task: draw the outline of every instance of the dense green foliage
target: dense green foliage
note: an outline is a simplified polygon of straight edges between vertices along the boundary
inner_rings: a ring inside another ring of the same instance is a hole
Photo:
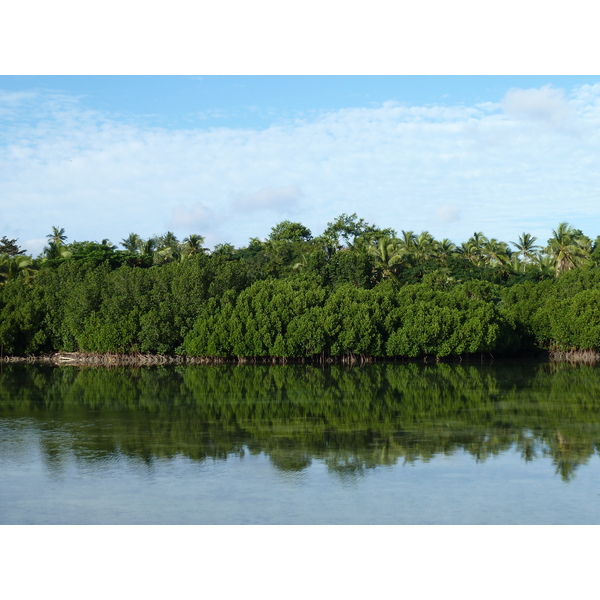
[[[37,259],[23,255],[15,240],[2,239],[0,261],[0,350],[3,355],[24,355],[61,351],[103,353],[153,353],[224,358],[291,359],[448,357],[479,353],[504,353],[545,349],[600,351],[600,249],[580,231],[562,222],[542,249],[531,235],[522,233],[512,251],[507,243],[485,237],[480,231],[458,247],[448,240],[436,241],[430,234],[380,229],[353,215],[341,215],[317,238],[302,224],[285,221],[275,226],[267,240],[252,239],[245,249],[222,243],[209,252],[201,235],[191,235],[180,242],[172,232],[145,240],[133,232],[122,241],[123,251],[108,241],[68,243],[64,229],[53,227],[44,251]]]

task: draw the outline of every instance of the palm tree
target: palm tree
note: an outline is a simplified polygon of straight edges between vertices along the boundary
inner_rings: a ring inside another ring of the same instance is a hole
[[[117,250],[117,246],[112,244],[110,240],[107,238],[103,238],[100,244],[100,245],[110,250]]]
[[[46,237],[53,242],[58,246],[64,245],[64,242],[66,242],[67,238],[65,234],[65,228],[60,228],[53,226],[52,229],[52,233],[47,235]]]
[[[140,247],[140,253],[144,255],[152,255],[158,248],[158,242],[156,237],[152,237],[147,240],[142,240]]]
[[[175,234],[171,231],[167,231],[166,233],[159,237],[157,241],[158,243],[159,249],[167,248],[168,247],[173,249],[177,249],[179,245],[179,241]]]
[[[302,253],[301,256],[300,261],[294,264],[292,267],[293,270],[300,270],[305,268],[308,264],[308,256],[306,253]]]
[[[543,277],[549,277],[556,273],[554,262],[551,256],[547,254],[537,254],[534,256],[533,263],[536,268]]]
[[[60,259],[58,258],[66,259],[72,257],[72,252],[67,249],[67,247],[61,244],[57,244],[55,241],[51,240],[46,247],[43,248],[44,260],[55,259]]]
[[[465,242],[462,242],[461,245],[457,248],[457,252],[463,256],[467,260],[473,264],[478,265],[480,264],[480,248],[476,245],[469,241]]]
[[[406,231],[402,230],[401,235],[398,241],[399,245],[404,251],[409,252],[414,248],[416,237],[413,231]]]
[[[435,241],[434,247],[434,251],[436,258],[444,264],[448,262],[449,257],[457,251],[456,245],[445,237],[442,241]]]
[[[175,253],[172,247],[168,246],[154,252],[153,260],[154,264],[161,264],[173,261],[176,257]]]
[[[504,266],[509,263],[511,254],[510,250],[505,242],[500,242],[494,238],[492,238],[483,243],[481,247],[481,254],[484,264],[491,266]]]
[[[156,239],[156,250],[154,254],[154,262],[158,264],[180,259],[180,246],[179,241],[173,232],[169,231]]]
[[[72,253],[68,251],[65,243],[67,239],[64,228],[60,228],[53,226],[52,228],[52,232],[46,236],[49,241],[47,246],[43,248],[43,254],[45,255],[45,259],[49,259],[66,258],[70,257]]]
[[[585,236],[580,230],[575,230],[565,222],[561,222],[556,230],[553,230],[553,235],[548,241],[548,245],[546,251],[552,259],[555,269],[556,277],[566,270],[569,270],[582,265],[590,258],[591,248],[591,240]]]
[[[424,231],[414,238],[412,251],[414,258],[417,262],[425,262],[431,258],[435,250],[435,241],[432,235],[428,231]]]
[[[140,253],[143,243],[144,243],[142,239],[138,234],[134,233],[130,233],[128,237],[122,240],[121,245],[128,251],[134,253]]]
[[[23,279],[29,283],[38,272],[31,268],[32,260],[29,256],[16,255],[12,257],[7,254],[4,254],[0,256],[0,283],[4,283],[7,281],[17,279]]]
[[[374,257],[376,266],[381,272],[382,279],[389,277],[395,273],[397,265],[401,263],[403,259],[402,248],[398,240],[394,238],[386,237],[380,237],[376,246],[369,246],[369,253]]]
[[[487,237],[481,232],[474,232],[473,236],[465,243],[461,244],[461,251],[470,262],[477,266],[481,266],[485,261],[483,254],[484,254],[483,248],[489,241]]]
[[[488,240],[488,238],[481,232],[474,232],[473,236],[471,237],[469,241],[479,247],[483,246]]]
[[[539,245],[534,245],[537,238],[528,233],[523,232],[518,238],[518,242],[509,242],[514,245],[517,249],[516,255],[521,258],[523,268],[525,272],[527,264],[530,264],[537,254],[537,250],[541,248]]]
[[[204,237],[197,234],[192,234],[184,239],[181,246],[182,258],[187,258],[199,254],[204,253],[206,249],[203,246],[205,239]]]

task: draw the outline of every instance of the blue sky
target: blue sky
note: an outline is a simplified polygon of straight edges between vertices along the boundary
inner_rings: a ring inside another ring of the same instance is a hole
[[[599,204],[600,176],[600,77],[570,76],[0,76],[0,234],[15,238],[34,255],[39,253],[53,224],[65,228],[70,241],[110,239],[116,245],[132,231],[146,237],[172,230],[181,238],[194,232],[203,235],[210,247],[226,241],[243,247],[251,237],[267,238],[272,226],[285,219],[303,222],[316,236],[340,213],[356,213],[371,223],[398,230],[429,231],[437,238],[461,243],[475,231],[509,242],[525,231],[545,242],[561,220],[569,222],[594,239],[600,232]]]

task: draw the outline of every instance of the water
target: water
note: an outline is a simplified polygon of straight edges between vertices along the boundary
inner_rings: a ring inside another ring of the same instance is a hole
[[[0,524],[600,524],[600,371],[597,367],[525,363],[485,365],[372,365],[355,369],[278,366],[203,366],[120,369],[4,365],[0,377]]]

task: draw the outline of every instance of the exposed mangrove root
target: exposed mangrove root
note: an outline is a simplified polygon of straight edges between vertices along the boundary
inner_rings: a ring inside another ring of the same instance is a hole
[[[488,357],[483,354],[442,357],[432,356],[410,357],[378,357],[351,353],[335,356],[323,354],[300,357],[255,356],[247,357],[241,356],[227,357],[170,355],[131,353],[118,354],[114,353],[59,352],[45,355],[15,356],[0,356],[0,363],[32,363],[62,366],[127,366],[140,367],[147,366],[195,364],[210,365],[286,365],[307,364],[323,366],[332,365],[343,365],[353,367],[382,362],[406,363],[418,361],[439,363],[444,362],[487,362]],[[600,355],[591,352],[581,353],[553,353],[550,358],[555,361],[566,360],[573,362],[590,362],[598,360]],[[492,363],[494,358],[490,355]]]
[[[550,360],[554,362],[565,362],[581,364],[594,364],[600,360],[600,354],[592,350],[571,350],[569,351],[550,351],[549,356]]]

